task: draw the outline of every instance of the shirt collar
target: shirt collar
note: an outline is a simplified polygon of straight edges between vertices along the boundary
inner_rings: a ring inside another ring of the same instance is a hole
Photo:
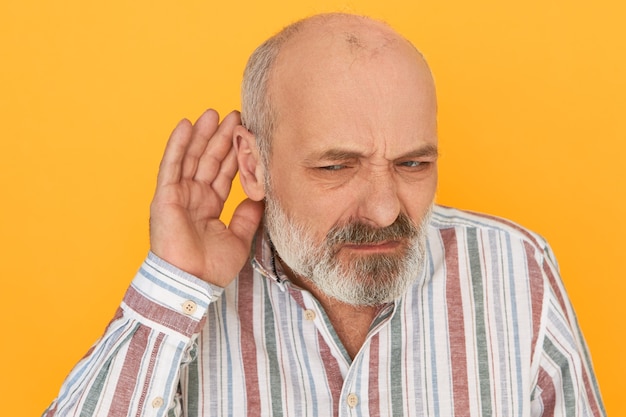
[[[276,251],[265,229],[263,222],[262,221],[253,240],[250,257],[252,266],[256,271],[265,277],[278,284],[284,290],[284,282],[288,280],[277,260]]]

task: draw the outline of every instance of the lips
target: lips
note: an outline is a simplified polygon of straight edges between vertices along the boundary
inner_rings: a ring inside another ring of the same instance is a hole
[[[342,248],[347,250],[363,252],[378,253],[391,252],[396,250],[400,245],[401,247],[401,242],[394,240],[392,241],[386,241],[373,243],[359,244],[346,244],[342,245]]]

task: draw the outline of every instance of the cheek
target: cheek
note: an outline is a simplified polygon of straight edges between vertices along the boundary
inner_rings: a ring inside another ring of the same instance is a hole
[[[336,216],[336,213],[339,208],[336,197],[323,192],[319,192],[311,187],[306,185],[303,181],[298,181],[295,175],[287,176],[274,175],[271,181],[271,197],[276,199],[287,216],[292,221],[296,224],[304,227],[316,244],[320,244],[325,238],[328,232],[339,220]]]
[[[418,223],[420,222],[434,201],[437,187],[436,175],[433,179],[423,183],[416,187],[407,187],[401,191],[399,196],[403,207],[409,217]]]
[[[329,231],[336,226],[348,222],[354,215],[354,208],[356,204],[347,193],[340,194],[329,192],[322,192],[316,193],[308,192],[298,201],[297,213],[294,214],[302,224],[306,226],[314,241],[318,245],[324,242]]]
[[[331,229],[337,225],[347,220],[342,217],[343,210],[336,202],[336,200],[316,200],[310,198],[303,200],[304,204],[301,208],[302,215],[300,217],[304,223],[308,228],[313,236],[314,241],[318,244],[322,243]]]

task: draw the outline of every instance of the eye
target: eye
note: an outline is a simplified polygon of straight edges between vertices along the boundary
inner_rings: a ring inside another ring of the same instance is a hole
[[[347,168],[347,166],[346,165],[342,165],[336,164],[338,165],[332,165],[319,167],[320,170],[327,171],[338,171]]]
[[[402,167],[413,168],[417,168],[427,163],[422,161],[418,161],[410,160],[412,161],[407,161],[399,163],[398,165],[399,165]]]

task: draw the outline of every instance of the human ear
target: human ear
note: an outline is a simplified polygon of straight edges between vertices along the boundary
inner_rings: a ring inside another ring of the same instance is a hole
[[[235,126],[233,134],[233,143],[237,156],[240,180],[245,193],[251,200],[260,201],[265,197],[264,170],[256,144],[256,137],[242,125]]]

